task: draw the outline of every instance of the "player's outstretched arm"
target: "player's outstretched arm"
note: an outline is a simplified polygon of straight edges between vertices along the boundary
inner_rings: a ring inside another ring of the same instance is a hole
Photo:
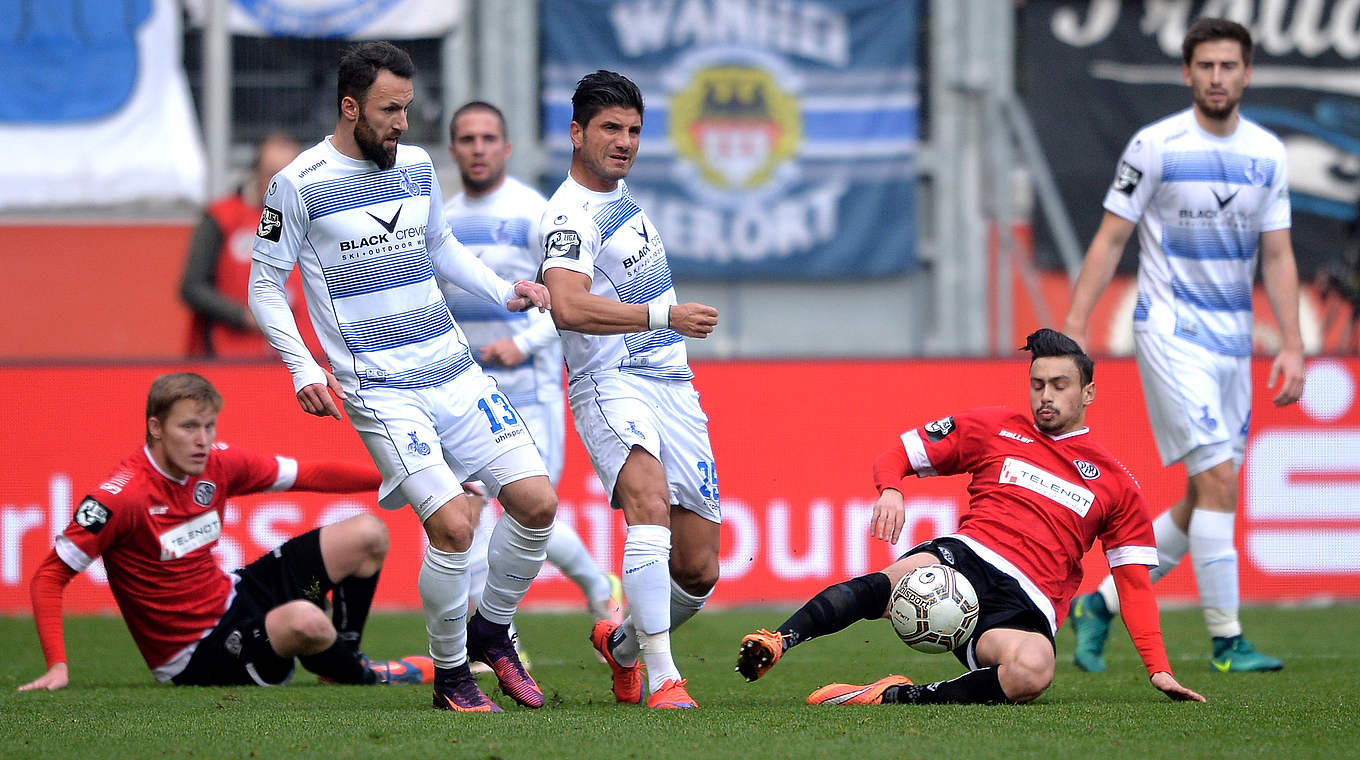
[[[291,271],[256,260],[251,265],[249,289],[249,307],[260,329],[270,344],[279,354],[291,373],[299,405],[310,414],[340,418],[339,411],[327,392],[327,387],[333,389],[341,399],[344,395],[337,381],[331,373],[318,365],[305,345],[287,302],[285,283]]]
[[[1207,702],[1206,698],[1198,693],[1179,684],[1170,672],[1160,671],[1151,676],[1152,685],[1174,701],[1186,701]]]
[[[1180,685],[1172,675],[1161,635],[1157,606],[1147,566],[1135,564],[1113,566],[1112,571],[1120,601],[1120,613],[1126,628],[1149,674],[1153,686],[1175,701],[1207,701],[1203,696]]]
[[[648,304],[626,304],[590,293],[590,280],[586,275],[562,268],[550,268],[544,274],[544,280],[552,296],[554,322],[559,329],[587,334],[606,335],[640,332],[668,327],[687,337],[703,338],[713,331],[717,324],[718,314],[716,308],[696,303],[677,304],[669,307],[657,306],[658,318],[654,319]]]
[[[34,613],[34,619],[44,656],[49,666],[47,672],[38,678],[18,687],[19,691],[41,690],[56,691],[69,685],[69,673],[64,646],[62,611],[64,588],[77,573],[62,560],[53,549],[38,568],[30,584],[30,592]]]
[[[1114,275],[1125,245],[1135,228],[1135,223],[1107,211],[1086,253],[1083,265],[1073,291],[1072,301],[1063,324],[1063,332],[1087,348],[1089,320],[1096,303]]]
[[[1280,350],[1272,364],[1266,386],[1271,389],[1279,388],[1272,400],[1277,407],[1292,404],[1302,396],[1304,382],[1303,348],[1299,322],[1299,291],[1297,267],[1290,237],[1290,230],[1286,228],[1261,233],[1261,264],[1262,278],[1268,300],[1279,327],[1282,342]]]

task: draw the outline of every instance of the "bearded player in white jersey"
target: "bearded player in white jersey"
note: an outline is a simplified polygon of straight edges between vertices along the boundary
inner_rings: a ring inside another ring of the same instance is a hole
[[[547,202],[538,192],[505,172],[512,149],[502,112],[489,102],[473,101],[460,106],[450,119],[450,155],[459,170],[463,190],[449,200],[444,210],[454,236],[502,278],[535,280],[540,260],[538,226]],[[510,312],[492,305],[451,283],[440,283],[453,317],[465,333],[479,363],[514,406],[528,428],[554,484],[560,479],[564,458],[564,403],[562,350],[556,327],[548,314],[534,310]],[[558,520],[547,548],[547,560],[579,586],[595,619],[622,620],[620,583],[618,577],[600,570],[572,526]],[[475,530],[471,559],[471,605],[477,608],[487,570],[487,548],[495,516],[492,504],[475,495],[471,500]]]
[[[1063,331],[1083,340],[1092,309],[1114,272],[1127,240],[1137,228],[1140,249],[1137,303],[1134,312],[1135,347],[1145,399],[1163,465],[1184,463],[1188,477],[1185,497],[1154,521],[1159,564],[1150,574],[1154,582],[1174,568],[1188,552],[1192,557],[1203,613],[1212,641],[1211,666],[1219,672],[1279,671],[1282,661],[1257,651],[1243,636],[1239,618],[1238,560],[1233,541],[1239,467],[1244,457],[1251,403],[1252,289],[1259,250],[1264,286],[1283,341],[1267,380],[1277,407],[1295,403],[1304,389],[1297,271],[1289,233],[1291,222],[1284,146],[1276,136],[1238,114],[1240,98],[1251,77],[1252,41],[1247,29],[1226,19],[1201,18],[1189,28],[1182,47],[1184,81],[1191,89],[1193,106],[1141,129],[1128,144],[1104,203],[1106,214],[1088,250]],[[1110,619],[1118,611],[1118,597],[1108,576],[1097,592],[1077,597],[1072,604],[1078,668],[1104,671],[1103,651]]]
[[[388,509],[411,503],[429,539],[419,580],[435,673],[434,706],[445,710],[499,712],[500,708],[480,691],[468,667],[469,657],[491,666],[505,692],[523,706],[541,707],[543,694],[518,660],[507,630],[520,600],[541,567],[557,504],[548,473],[512,403],[476,365],[464,335],[451,318],[435,275],[512,311],[550,305],[545,287],[529,282],[506,283],[452,237],[443,215],[442,195],[426,151],[399,143],[413,98],[413,64],[405,52],[387,42],[366,42],[345,50],[338,71],[338,119],[335,131],[276,175],[267,192],[251,269],[250,306],[259,326],[290,369],[299,403],[308,414],[341,418],[331,393],[338,397],[383,477],[378,503]],[[491,567],[480,607],[470,618],[467,611],[469,550],[473,532],[462,482],[482,480],[507,510],[490,539]],[[301,267],[309,314],[335,374],[320,367],[305,348],[286,303],[283,284],[294,265]]]
[[[637,154],[644,106],[637,86],[621,75],[599,70],[581,79],[573,96],[571,135],[574,148],[569,175],[550,200],[542,222],[544,253],[541,277],[551,293],[570,378],[568,392],[576,427],[614,507],[621,510],[628,526],[622,565],[623,590],[632,614],[622,625],[600,620],[592,631],[591,642],[612,668],[614,697],[621,702],[642,702],[642,664],[646,666],[652,708],[690,708],[695,706],[671,655],[669,633],[699,611],[717,582],[720,515],[717,473],[704,414],[692,382],[683,337],[705,338],[717,325],[717,309],[698,303],[678,304],[659,231],[634,201],[624,181]]]

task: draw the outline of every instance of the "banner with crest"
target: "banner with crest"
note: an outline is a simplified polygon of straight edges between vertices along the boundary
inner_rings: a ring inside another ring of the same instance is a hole
[[[658,228],[676,276],[695,278],[815,278],[876,276],[910,271],[916,266],[914,189],[915,161],[919,141],[918,0],[752,3],[723,0],[561,0],[541,5],[543,130],[552,168],[542,181],[550,191],[564,178],[570,162],[571,96],[580,77],[602,67],[626,75],[640,86],[646,104],[640,152],[626,183]]]

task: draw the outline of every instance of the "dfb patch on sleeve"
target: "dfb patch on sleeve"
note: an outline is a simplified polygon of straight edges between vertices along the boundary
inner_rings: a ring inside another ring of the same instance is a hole
[[[257,231],[257,237],[273,242],[280,242],[283,223],[281,212],[268,206],[264,206]]]
[[[92,497],[87,496],[80,504],[74,516],[74,521],[83,528],[93,534],[98,534],[108,522],[111,516],[110,510]]]
[[[1125,161],[1121,161],[1119,165],[1113,187],[1116,190],[1131,196],[1136,188],[1142,177],[1143,173]]]
[[[580,236],[573,230],[555,230],[547,236],[545,243],[545,258],[559,257],[577,260],[580,255]]]
[[[951,415],[933,422],[926,424],[924,428],[930,441],[936,443],[951,433],[955,428],[955,423]]]

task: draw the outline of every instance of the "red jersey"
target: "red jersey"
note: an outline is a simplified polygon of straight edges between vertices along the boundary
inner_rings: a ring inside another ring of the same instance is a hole
[[[55,539],[55,553],[77,573],[83,570],[97,557],[103,556],[109,584],[132,636],[148,665],[162,681],[183,669],[194,646],[215,625],[225,612],[234,589],[234,579],[220,569],[211,552],[222,533],[222,510],[230,496],[290,489],[297,476],[297,461],[288,458],[263,455],[215,442],[203,473],[177,481],[159,469],[144,447],[124,460],[113,474],[77,507],[72,523]]]
[[[970,473],[969,506],[953,536],[967,543],[982,559],[1016,580],[1057,632],[1082,579],[1081,559],[1099,538],[1111,568],[1126,564],[1157,565],[1154,533],[1139,486],[1121,463],[1092,440],[1087,427],[1054,438],[1040,431],[1027,416],[1002,408],[984,408],[945,418],[903,433],[901,439],[912,469],[919,477]]]
[[[240,193],[234,193],[212,203],[206,210],[221,231],[222,239],[214,272],[215,287],[224,296],[242,305],[248,303],[248,288],[254,241],[262,212],[262,206],[247,202]],[[195,314],[191,329],[189,350],[192,356],[203,353],[207,347],[202,344],[203,333],[207,331],[213,355],[220,358],[274,357],[275,353],[263,335],[257,332],[237,329],[229,324],[209,320],[200,314]],[[288,279],[285,288],[287,300],[304,341],[313,354],[318,355],[319,342],[311,325],[302,291],[300,272],[295,270]]]

